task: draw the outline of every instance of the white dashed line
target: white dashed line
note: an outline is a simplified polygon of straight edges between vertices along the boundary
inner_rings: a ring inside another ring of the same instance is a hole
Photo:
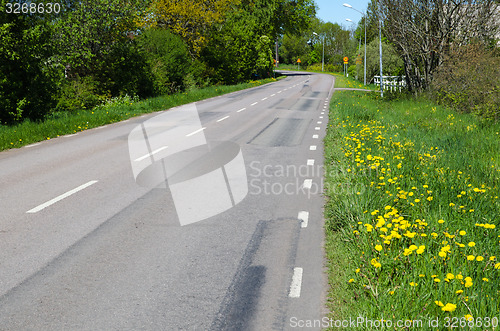
[[[94,184],[98,182],[97,180],[93,180],[76,188],[65,193],[53,199],[34,208],[26,212],[27,213],[36,213],[44,209],[49,206],[58,202]]]
[[[24,146],[25,148],[29,148],[34,147],[41,144],[42,143],[35,143],[33,144]]]
[[[206,127],[202,127],[202,128],[195,131],[186,135],[186,137],[189,137],[204,130],[205,128],[206,130]]]
[[[312,179],[305,179],[303,184],[303,188],[310,189],[311,189],[312,185]]]
[[[238,113],[245,110],[247,108],[243,108],[237,111]]]
[[[307,162],[308,167],[309,166],[313,166],[315,162],[315,160],[313,159],[308,159]]]
[[[305,211],[300,211],[298,214],[298,218],[301,222],[301,226],[302,228],[306,228],[308,224],[309,214],[309,212]]]
[[[267,97],[263,98],[262,97],[261,101],[267,100]]]
[[[313,151],[317,149],[317,146],[315,145],[311,145],[310,148],[311,151]]]
[[[315,127],[315,130],[320,130],[320,127]]]
[[[168,146],[165,146],[161,147],[152,152],[145,155],[134,160],[135,162],[139,162],[156,154],[168,148]]]
[[[317,135],[313,135],[312,137],[313,139],[317,139],[320,137]]]
[[[322,124],[322,121],[317,121],[317,124]]]
[[[276,95],[277,94],[274,94],[270,95],[270,97],[272,97]]]
[[[228,118],[229,118],[229,116],[225,116],[225,117],[219,119],[215,122],[220,122]]]
[[[277,94],[281,93],[283,91],[278,91]]]
[[[252,103],[250,106],[253,106],[259,103],[257,102]]]
[[[323,119],[323,116],[319,116],[320,119]]]
[[[292,284],[291,282],[290,288],[289,297],[294,298],[299,298],[300,296],[302,279],[303,269],[298,267],[295,267],[292,279]]]

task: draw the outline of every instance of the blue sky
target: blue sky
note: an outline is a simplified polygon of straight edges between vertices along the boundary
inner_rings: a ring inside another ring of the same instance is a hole
[[[343,6],[343,3],[347,3],[361,12],[365,12],[367,7],[370,0],[315,0],[315,1],[319,8],[317,12],[317,16],[324,21],[327,22],[337,23],[347,28],[351,26],[351,24],[345,20],[347,18],[351,19],[357,25],[362,16],[361,14],[352,9]]]

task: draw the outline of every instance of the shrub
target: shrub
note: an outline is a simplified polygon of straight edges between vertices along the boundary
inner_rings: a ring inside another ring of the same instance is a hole
[[[438,102],[452,106],[459,111],[467,113],[474,113],[481,116],[498,120],[500,117],[500,58],[491,51],[478,44],[471,44],[466,46],[452,48],[442,64],[435,73],[431,85],[431,93]]]
[[[55,104],[53,96],[56,83],[56,69],[54,63],[50,58],[51,48],[50,44],[51,36],[50,26],[44,22],[33,24],[23,15],[7,14],[4,9],[0,14],[0,123],[6,123],[11,124],[29,118],[35,120],[43,118]],[[4,8],[6,1],[0,0],[0,8]]]
[[[82,109],[90,109],[105,101],[109,96],[98,94],[98,84],[91,76],[81,78],[77,77],[76,79],[65,81],[61,87],[60,94],[57,105],[57,110],[62,111],[76,111]]]
[[[181,38],[167,30],[161,29],[147,29],[139,37],[139,43],[151,71],[154,89],[157,94],[169,94],[184,89],[184,81],[185,77],[190,70],[190,58],[186,47]]]

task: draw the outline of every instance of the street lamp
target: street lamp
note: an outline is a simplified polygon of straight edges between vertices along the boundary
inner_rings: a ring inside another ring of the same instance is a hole
[[[362,14],[364,18],[364,22],[365,28],[364,26],[365,34],[365,46],[364,63],[364,85],[366,85],[366,59],[367,61],[366,54],[366,47],[367,49],[366,40],[366,15],[362,12],[352,7],[350,4],[344,3],[343,6],[350,8]]]
[[[350,23],[354,26],[355,24],[351,19],[347,18],[346,21]],[[360,52],[361,48],[361,36],[360,36],[358,52]],[[358,80],[358,74],[359,70],[356,70],[356,80]],[[359,56],[362,54],[358,53],[358,57]],[[353,34],[354,36],[354,31]],[[356,62],[357,64],[357,59]]]
[[[383,78],[382,59],[382,48],[381,31],[382,21],[380,4],[378,1],[377,5],[379,14],[379,44],[380,64],[380,84],[381,96],[383,99]]]
[[[324,44],[325,39],[323,35],[323,43],[322,41],[323,45],[322,60],[322,73],[324,70],[324,50],[325,42]],[[315,35],[319,37],[319,35],[315,32],[313,32],[313,35]]]
[[[347,18],[346,21],[351,23],[354,24],[355,24],[351,19]],[[361,37],[360,35],[359,48],[359,52],[361,48]]]

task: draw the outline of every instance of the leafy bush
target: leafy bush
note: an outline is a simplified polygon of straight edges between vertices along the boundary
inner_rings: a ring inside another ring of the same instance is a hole
[[[11,124],[27,118],[35,120],[43,118],[50,110],[54,103],[53,94],[55,87],[56,68],[50,58],[51,48],[50,44],[51,30],[47,23],[40,22],[35,25],[22,15],[8,14],[3,10],[0,14],[0,122]],[[0,8],[4,8],[6,1],[0,0]]]
[[[76,79],[65,81],[61,87],[60,94],[57,105],[57,110],[62,111],[76,111],[82,109],[90,109],[106,100],[110,96],[103,95],[99,95],[99,91],[97,83],[91,76],[81,78],[77,77]]]
[[[431,86],[432,95],[438,102],[452,106],[459,111],[468,113],[471,112],[486,118],[493,118],[497,120],[500,118],[500,57],[481,45],[477,44],[471,44],[471,45],[455,48],[450,51],[450,55],[446,58],[442,66],[438,68],[434,76]]]
[[[147,97],[154,94],[153,82],[151,78],[151,72],[145,56],[141,51],[136,40],[129,40],[124,42],[115,43],[110,51],[105,57],[98,72],[97,80],[99,81],[99,89],[102,91],[108,91],[110,95],[117,96],[126,94],[131,95],[137,95],[140,97]]]
[[[139,43],[151,71],[155,94],[169,94],[184,89],[184,82],[185,76],[190,72],[190,59],[187,48],[180,37],[167,30],[161,29],[147,29],[139,37]]]

